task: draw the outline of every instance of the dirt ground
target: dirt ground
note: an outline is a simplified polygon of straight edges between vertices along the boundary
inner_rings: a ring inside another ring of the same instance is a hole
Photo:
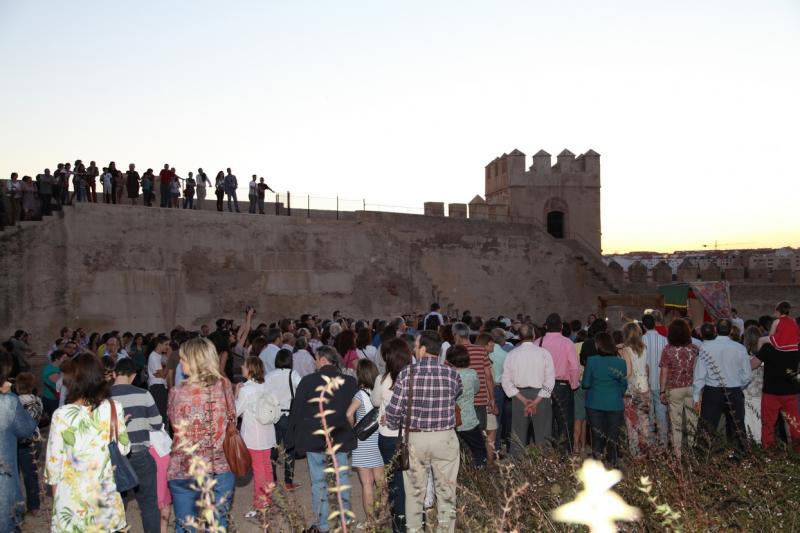
[[[251,509],[252,501],[252,478],[238,478],[234,497],[233,508],[231,516],[234,527],[228,530],[246,533],[258,533],[264,531],[261,527],[246,520],[243,515]],[[295,465],[295,482],[301,484],[287,500],[288,506],[295,512],[302,515],[306,524],[311,524],[311,488],[306,459],[298,459]],[[22,528],[23,533],[41,533],[49,530],[52,500],[48,497],[42,503],[42,508],[35,517],[27,516]],[[357,521],[362,522],[364,517],[361,495],[360,484],[355,473],[351,471],[350,476],[352,510],[355,512]],[[128,525],[131,533],[143,533],[138,506],[133,499],[128,505],[127,514]],[[294,531],[286,524],[274,523],[268,531]],[[174,516],[171,521],[169,531],[174,531]],[[283,471],[281,465],[279,472],[280,479]],[[284,515],[284,511],[275,514]]]

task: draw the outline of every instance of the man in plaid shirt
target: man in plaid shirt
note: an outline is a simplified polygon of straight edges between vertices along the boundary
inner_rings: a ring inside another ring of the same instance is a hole
[[[406,490],[406,523],[408,533],[423,531],[423,506],[427,483],[427,467],[432,467],[438,510],[438,530],[453,532],[455,527],[455,511],[457,476],[459,467],[459,445],[455,430],[455,401],[462,391],[461,379],[456,370],[439,363],[439,355],[442,341],[438,334],[432,331],[423,331],[417,338],[415,344],[416,363],[413,367],[413,406],[408,427],[406,421],[410,384],[410,365],[403,369],[398,376],[391,401],[386,410],[386,424],[389,429],[402,429],[409,432],[410,470],[403,473]]]

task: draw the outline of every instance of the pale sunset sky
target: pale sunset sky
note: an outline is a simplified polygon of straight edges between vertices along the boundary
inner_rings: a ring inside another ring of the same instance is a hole
[[[591,147],[601,154],[603,251],[698,249],[717,240],[719,248],[800,246],[800,132],[800,2],[794,0],[735,1],[454,1],[200,1],[0,0],[0,178],[13,172],[34,175],[60,161],[135,162],[139,170],[171,163],[181,176],[201,166],[211,175],[230,165],[243,186],[253,172],[265,177],[276,191],[365,200],[370,204],[421,207],[424,201],[465,202],[484,191],[484,165],[516,147],[530,156],[542,148],[554,155],[566,148],[579,155]]]

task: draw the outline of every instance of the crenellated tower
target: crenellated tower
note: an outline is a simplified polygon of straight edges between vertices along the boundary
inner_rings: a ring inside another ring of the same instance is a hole
[[[591,149],[576,157],[573,153],[566,149],[559,153],[553,165],[551,155],[542,149],[533,156],[531,166],[526,170],[526,155],[516,148],[511,152],[498,157],[487,165],[485,171],[485,197],[488,211],[519,221],[531,221],[541,224],[553,237],[573,239],[582,243],[597,253],[601,253],[600,185],[600,155]]]

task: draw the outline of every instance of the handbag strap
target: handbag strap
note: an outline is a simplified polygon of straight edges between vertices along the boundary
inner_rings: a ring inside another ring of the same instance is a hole
[[[289,375],[289,384],[290,390],[291,398],[292,402],[294,398],[294,389],[292,379],[292,370],[290,370]]]
[[[110,418],[109,443],[114,442],[118,440],[118,420],[116,408],[115,403],[112,399],[108,399],[111,414]]]
[[[411,415],[411,411],[413,404],[414,373],[414,365],[412,364],[409,370],[409,390],[408,403],[406,411],[405,430],[404,438],[403,442],[408,446],[409,439],[410,427]]]

